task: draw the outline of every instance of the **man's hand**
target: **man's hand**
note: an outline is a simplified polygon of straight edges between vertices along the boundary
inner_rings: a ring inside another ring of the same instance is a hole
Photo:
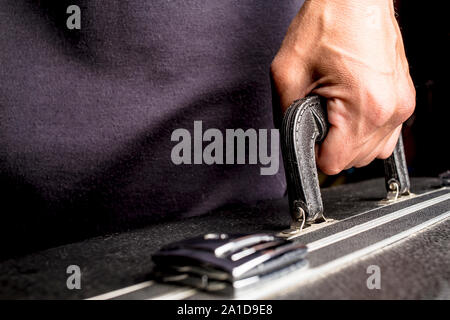
[[[401,125],[413,112],[415,105],[415,91],[410,75],[399,28],[395,18],[392,0],[307,0],[302,8],[291,24],[282,45],[271,66],[272,79],[283,111],[295,100],[312,93],[318,94],[326,98],[330,129],[326,138],[317,150],[317,162],[320,169],[327,174],[336,174],[346,168],[366,166],[375,158],[385,159],[390,156],[395,146],[401,130]]]

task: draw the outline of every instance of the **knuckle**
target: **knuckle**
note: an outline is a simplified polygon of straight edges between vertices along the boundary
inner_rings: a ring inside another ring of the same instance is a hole
[[[388,156],[390,156],[392,152],[389,152],[383,151],[376,157],[379,159],[384,160],[388,158],[390,157]]]
[[[359,162],[355,164],[354,167],[357,168],[361,168],[366,166],[371,162]]]
[[[384,160],[390,157],[395,147],[395,145],[392,147],[388,147],[390,148],[385,147],[377,156],[378,159]]]
[[[283,64],[278,56],[277,55],[271,63],[270,68],[270,73],[273,79],[276,80],[283,72]]]
[[[377,92],[372,90],[368,92],[366,98],[366,102],[368,106],[367,118],[370,124],[376,128],[379,128],[385,126],[393,116],[395,112],[395,107],[392,102],[394,102],[389,92]]]
[[[291,68],[289,68],[287,64],[280,58],[276,57],[272,62],[270,68],[270,73],[273,80],[276,85],[288,85],[293,82],[293,77],[292,72],[290,72]]]
[[[367,101],[370,106],[369,120],[372,125],[376,127],[382,127],[388,124],[393,124],[396,126],[406,121],[414,112],[416,101],[416,92],[414,87],[411,82],[403,92],[395,92],[391,90],[387,90],[382,92],[373,93],[371,90],[367,95]]]
[[[372,124],[376,127],[381,127],[385,126],[388,121],[392,118],[395,112],[395,110],[391,104],[383,102],[381,103],[375,103],[374,107],[372,108],[371,119]]]
[[[272,62],[270,66],[270,74],[272,79],[276,86],[283,88],[291,88],[297,86],[301,83],[302,78],[309,75],[309,70],[305,65],[303,60],[295,59],[288,55],[281,54],[276,56]]]
[[[331,156],[330,150],[321,150],[326,152],[321,152],[318,157],[316,162],[318,167],[324,174],[329,175],[335,175],[339,173],[343,170],[345,166],[340,163],[341,161]]]
[[[402,123],[408,119],[413,113],[415,109],[416,100],[416,96],[415,89],[411,88],[408,92],[407,94],[403,95],[399,102],[398,109],[398,114],[400,122],[401,123]]]
[[[343,167],[341,168],[338,166],[330,164],[323,164],[325,165],[320,165],[319,168],[324,174],[329,175],[334,175],[338,174],[344,169]]]
[[[373,161],[375,157],[372,157],[365,159],[356,163],[355,163],[354,167],[359,168],[364,167],[368,165]]]

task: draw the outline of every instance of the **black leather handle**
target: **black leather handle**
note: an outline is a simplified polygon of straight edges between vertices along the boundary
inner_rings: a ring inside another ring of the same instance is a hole
[[[303,99],[295,101],[288,109],[285,114],[283,120],[281,133],[282,151],[288,188],[288,193],[291,215],[294,221],[299,221],[304,213],[307,222],[313,222],[323,217],[323,207],[317,173],[314,150],[316,142],[320,142],[325,138],[328,126],[326,113],[318,96],[310,96]]]
[[[318,96],[310,96],[294,101],[284,115],[281,131],[281,144],[287,182],[291,217],[295,221],[299,221],[304,218],[307,223],[316,222],[323,219],[323,207],[318,179],[315,157],[315,144],[323,140],[327,133],[328,127],[325,101]],[[393,192],[397,195],[409,194],[409,180],[404,153],[401,135],[393,153],[385,162],[385,169],[386,187],[389,192]]]
[[[388,193],[398,193],[398,195],[410,195],[410,183],[404,151],[402,135],[400,134],[397,144],[391,156],[384,161],[385,175],[385,183]]]

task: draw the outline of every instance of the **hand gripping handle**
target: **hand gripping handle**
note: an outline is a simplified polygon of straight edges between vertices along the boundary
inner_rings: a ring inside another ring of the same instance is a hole
[[[287,182],[290,211],[294,224],[317,222],[324,219],[322,199],[318,179],[315,157],[315,144],[323,141],[326,136],[328,128],[326,109],[326,102],[318,96],[314,95],[293,102],[284,115],[281,131],[281,144]],[[392,155],[384,161],[385,167],[386,188],[389,194],[408,195],[410,186],[401,135]]]

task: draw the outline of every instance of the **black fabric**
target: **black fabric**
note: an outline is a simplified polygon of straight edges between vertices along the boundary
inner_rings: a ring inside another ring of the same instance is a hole
[[[273,128],[269,73],[269,65],[280,45],[289,23],[301,7],[302,1],[227,1],[217,0],[161,1],[92,1],[5,0],[0,2],[0,185],[2,209],[2,242],[16,243],[12,247],[6,246],[2,253],[21,247],[29,249],[40,243],[51,243],[150,223],[162,217],[176,218],[201,214],[228,203],[251,203],[261,199],[281,198],[285,191],[284,173],[281,166],[278,175],[261,176],[258,165],[174,165],[170,159],[172,130],[179,128],[193,129],[193,120],[202,120],[204,128]],[[67,7],[73,3],[81,7],[81,30],[66,29]]]

